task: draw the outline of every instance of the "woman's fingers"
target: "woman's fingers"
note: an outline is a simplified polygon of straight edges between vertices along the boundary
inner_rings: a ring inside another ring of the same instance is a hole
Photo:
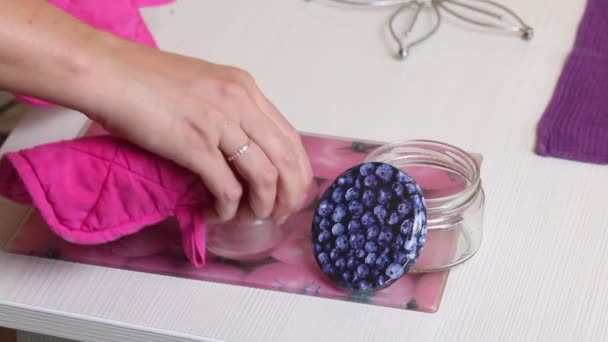
[[[275,205],[278,176],[278,172],[260,147],[243,132],[240,127],[230,127],[230,129],[225,130],[220,143],[220,148],[228,158],[235,156],[232,164],[236,170],[243,178],[245,189],[248,193],[248,201],[251,211],[259,218],[267,218],[272,212]],[[247,148],[242,154],[237,155],[237,151],[243,148]]]

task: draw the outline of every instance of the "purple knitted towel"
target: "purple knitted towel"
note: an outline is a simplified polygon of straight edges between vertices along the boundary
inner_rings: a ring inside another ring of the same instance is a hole
[[[540,122],[538,131],[537,154],[599,164],[608,164],[608,0],[589,0],[579,29],[574,48],[567,61],[552,98]]]

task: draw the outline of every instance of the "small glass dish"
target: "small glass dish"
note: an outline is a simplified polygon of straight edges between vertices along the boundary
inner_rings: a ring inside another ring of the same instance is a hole
[[[370,153],[366,158],[366,162],[381,162],[390,164],[404,171],[414,178],[423,191],[427,207],[427,220],[428,237],[420,258],[416,263],[411,272],[430,272],[448,269],[460,264],[472,257],[480,247],[482,236],[484,203],[485,197],[481,182],[479,165],[482,157],[476,157],[456,147],[441,142],[425,140],[411,140],[382,146]]]
[[[209,224],[206,233],[206,243],[207,249],[210,253],[224,258],[241,262],[253,262],[261,260],[269,256],[273,249],[277,247],[286,237],[286,233],[282,226],[269,219],[258,219],[249,221],[242,220],[242,221],[235,220],[225,224]]]

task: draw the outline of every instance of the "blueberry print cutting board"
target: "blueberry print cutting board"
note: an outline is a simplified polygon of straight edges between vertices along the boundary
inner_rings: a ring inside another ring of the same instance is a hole
[[[93,246],[81,246],[64,241],[52,233],[39,214],[34,210],[6,247],[8,252],[102,266],[236,285],[351,302],[432,313],[438,310],[448,277],[448,271],[425,273],[410,272],[389,287],[376,292],[356,294],[335,286],[320,269],[313,255],[311,240],[311,225],[314,210],[321,196],[339,174],[364,160],[369,152],[379,145],[371,142],[304,134],[302,139],[313,166],[315,181],[303,210],[292,216],[286,223],[287,237],[267,257],[254,263],[241,263],[221,258],[208,253],[206,266],[196,269],[186,258],[182,250],[180,233],[174,222],[170,220],[145,229],[138,233],[108,244]],[[437,237],[432,248],[423,250],[417,264],[435,263],[437,258],[449,258],[456,245],[456,240],[443,233],[439,242]],[[428,172],[422,169],[416,174],[411,174],[422,186],[422,191],[433,191],[455,185],[449,175],[436,171]],[[97,126],[92,126],[86,134],[97,134],[102,133]],[[429,232],[428,239],[433,240],[433,232]]]

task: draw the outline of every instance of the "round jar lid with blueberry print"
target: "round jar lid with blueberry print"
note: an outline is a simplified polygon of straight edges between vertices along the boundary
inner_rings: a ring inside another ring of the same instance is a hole
[[[325,274],[339,286],[356,291],[366,292],[379,290],[390,285],[409,271],[419,256],[426,239],[427,228],[426,207],[421,189],[409,175],[389,164],[373,162],[369,162],[355,166],[342,173],[326,191],[320,199],[313,218],[312,233],[312,246],[317,263]]]

